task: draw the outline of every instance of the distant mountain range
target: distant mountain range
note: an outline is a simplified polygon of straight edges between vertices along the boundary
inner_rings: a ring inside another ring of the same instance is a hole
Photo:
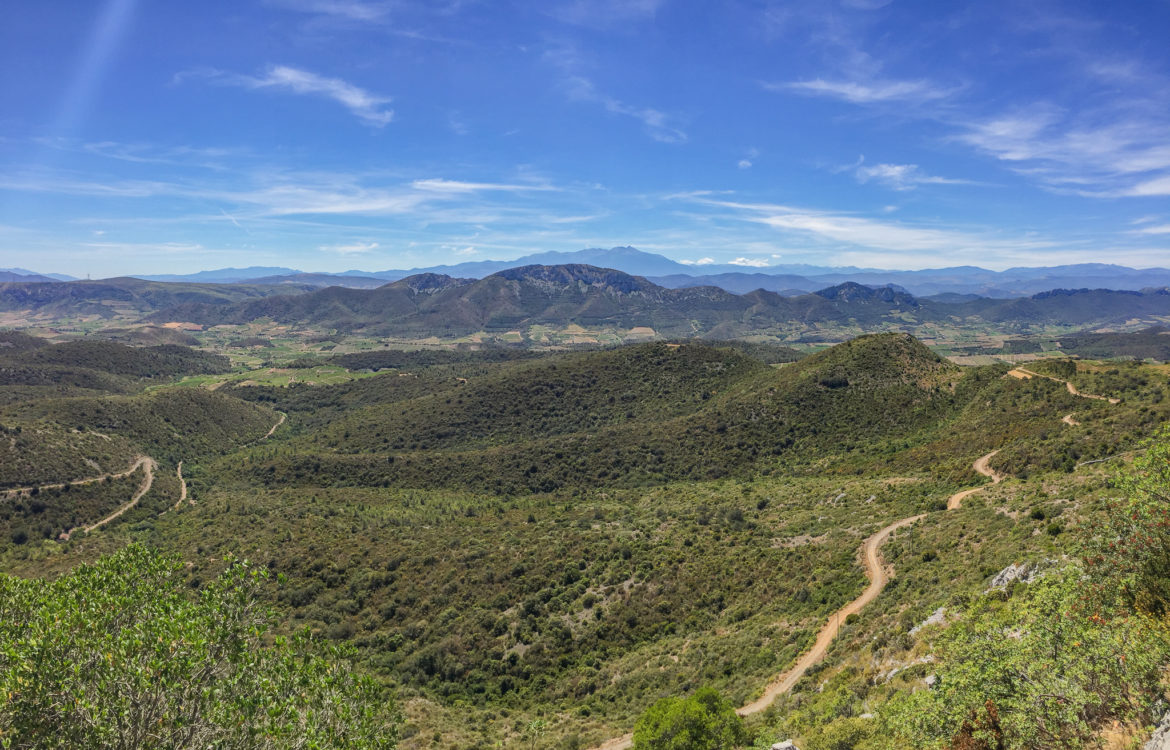
[[[65,281],[75,280],[74,277],[58,274],[41,274],[21,268],[0,268],[0,282],[42,282]]]
[[[277,282],[270,276],[255,284],[163,282],[126,278],[98,281],[0,282],[0,312],[13,313],[27,323],[47,325],[64,318],[97,317],[122,325],[210,326],[270,321],[297,331],[322,331],[410,340],[427,338],[452,339],[484,334],[491,340],[526,340],[534,326],[567,335],[577,329],[618,336],[730,339],[758,336],[789,341],[838,341],[861,332],[901,331],[932,339],[943,330],[980,330],[1014,337],[1117,330],[1170,323],[1170,289],[1118,290],[1080,288],[1048,290],[1025,297],[996,298],[948,292],[920,297],[897,285],[870,286],[847,280],[809,292],[786,295],[757,288],[739,295],[714,285],[669,287],[617,270],[582,264],[512,267],[479,279],[425,272],[387,283],[366,276],[359,281],[374,288],[321,287],[309,282]]]
[[[579,264],[537,265],[501,271],[479,280],[431,273],[419,274],[369,290],[332,287],[300,294],[257,296],[237,302],[194,301],[164,308],[146,318],[152,323],[190,322],[202,325],[243,324],[264,318],[291,327],[404,338],[455,338],[482,332],[497,334],[540,326],[561,329],[576,325],[588,329],[651,329],[660,336],[728,339],[751,335],[798,336],[817,341],[821,332],[897,330],[918,331],[923,326],[988,326],[1000,332],[1025,334],[1052,326],[1078,330],[1143,321],[1157,323],[1170,315],[1170,291],[1058,290],[1016,299],[972,298],[919,298],[898,287],[871,287],[847,281],[809,294],[788,297],[759,289],[739,296],[714,286],[671,289],[620,271]]]
[[[410,269],[367,272],[354,270],[338,273],[310,273],[286,267],[227,268],[184,275],[153,275],[137,277],[153,281],[225,284],[295,285],[299,286],[369,288],[415,275],[431,273],[460,278],[481,279],[507,269],[536,265],[582,264],[613,269],[645,278],[661,286],[673,289],[713,285],[731,293],[742,294],[760,289],[792,297],[848,281],[871,286],[896,285],[920,297],[943,294],[973,295],[1003,299],[1027,296],[1057,288],[1134,290],[1170,286],[1170,268],[1135,269],[1111,264],[1081,264],[1046,267],[1024,267],[995,271],[970,266],[904,271],[865,268],[783,264],[759,268],[730,264],[686,264],[630,247],[617,247],[608,249],[587,249],[574,252],[549,252],[530,255],[509,261],[479,261]],[[46,273],[39,278],[9,278],[0,276],[0,281],[46,281]],[[10,273],[37,275],[22,269],[7,269]]]

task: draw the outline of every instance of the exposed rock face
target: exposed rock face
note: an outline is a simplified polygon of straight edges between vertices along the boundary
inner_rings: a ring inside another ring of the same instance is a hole
[[[781,742],[776,743],[771,746],[771,750],[800,750],[791,740],[786,740]]]
[[[1019,581],[1023,583],[1030,583],[1039,578],[1041,574],[1039,565],[1033,562],[1028,562],[1020,564],[1011,564],[994,576],[989,585],[988,590],[1005,587],[1014,581]]]
[[[921,623],[915,626],[909,631],[909,635],[913,636],[920,632],[923,628],[944,623],[945,621],[946,607],[940,607]]]
[[[1170,750],[1170,711],[1163,718],[1151,737],[1143,747],[1143,750]]]

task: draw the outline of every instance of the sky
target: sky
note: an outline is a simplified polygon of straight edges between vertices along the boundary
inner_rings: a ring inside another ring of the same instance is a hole
[[[746,268],[798,263],[902,269],[973,265],[992,269],[1101,261],[1145,268],[1170,262],[1170,0],[1133,2],[834,0],[791,2],[660,0],[204,0],[195,4],[138,0],[17,0],[4,9],[0,41],[0,266],[99,277],[262,265],[321,271],[400,269],[595,247],[632,246],[696,266],[731,262]]]

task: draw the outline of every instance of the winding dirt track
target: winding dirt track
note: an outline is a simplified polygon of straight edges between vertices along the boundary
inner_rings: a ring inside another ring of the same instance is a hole
[[[154,460],[146,456],[138,456],[127,470],[120,472],[103,474],[98,476],[65,482],[55,483],[36,486],[23,487],[0,491],[0,499],[9,499],[16,496],[30,493],[34,489],[41,491],[57,489],[61,489],[67,486],[81,486],[101,482],[107,479],[117,479],[124,478],[134,473],[143,463]]]
[[[1053,376],[1045,375],[1020,367],[1016,367],[1008,372],[1008,375],[1022,379],[1028,379],[1032,377],[1044,378],[1056,382],[1064,384],[1070,394],[1084,398],[1106,401],[1111,404],[1115,405],[1120,403],[1120,398],[1109,397],[1081,392],[1070,382]]]
[[[923,518],[925,513],[895,521],[865,540],[863,548],[865,568],[871,583],[860,596],[833,614],[819,632],[813,647],[800,658],[791,668],[774,679],[759,698],[736,710],[739,715],[744,716],[763,711],[781,695],[789,691],[809,669],[823,657],[839,631],[841,621],[849,615],[857,612],[878,597],[888,582],[890,573],[885,567],[880,555],[880,549],[894,531],[910,525]],[[1119,404],[1121,399],[1079,392],[1071,382],[1018,367],[1009,371],[1007,375],[1022,379],[1038,377],[1065,384],[1069,393],[1076,396]],[[997,484],[1005,478],[990,467],[989,460],[998,453],[998,449],[982,456],[973,463],[974,471],[992,480],[991,484]],[[632,733],[608,740],[593,750],[625,750],[632,747]],[[985,489],[986,485],[956,492],[948,499],[947,510],[958,510],[966,498]],[[1070,413],[1060,421],[1071,426],[1080,425]]]
[[[770,682],[759,698],[737,709],[739,716],[745,716],[764,711],[781,695],[790,691],[812,666],[822,659],[839,632],[842,622],[851,614],[857,613],[879,596],[889,581],[891,573],[885,566],[880,554],[880,549],[893,533],[922,519],[927,514],[920,514],[895,521],[867,538],[862,549],[864,564],[870,583],[861,595],[835,612],[821,628],[811,649],[803,654],[794,665]],[[999,451],[993,451],[976,460],[972,466],[975,471],[991,479],[993,484],[1000,482],[1004,477],[990,468],[989,461]],[[633,746],[633,734],[627,734],[607,741],[592,750],[626,750]],[[965,498],[984,489],[985,485],[955,493],[948,499],[947,510],[959,509]]]
[[[179,461],[176,471],[176,475],[180,484],[180,496],[173,508],[174,510],[178,510],[187,498],[187,493],[188,493],[186,480],[182,477],[182,469],[183,461]]]
[[[989,460],[999,452],[995,450],[985,455],[976,460],[972,467],[979,474],[991,478],[993,484],[999,483],[1004,477],[989,467]],[[963,500],[970,496],[983,490],[985,486],[980,486],[955,493],[948,499],[947,510],[954,510],[960,508]]]
[[[265,440],[271,437],[274,433],[286,420],[287,415],[282,412],[277,412],[279,416],[279,419],[265,435],[256,442],[259,442]]]
[[[84,532],[88,533],[111,522],[136,505],[143,496],[151,489],[154,478],[154,471],[157,466],[154,460],[145,456],[141,464],[144,468],[145,477],[139,488],[129,501],[107,517],[91,525],[83,527]]]

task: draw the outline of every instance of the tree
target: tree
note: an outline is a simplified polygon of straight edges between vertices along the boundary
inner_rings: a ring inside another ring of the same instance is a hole
[[[270,615],[257,600],[267,572],[234,561],[218,579],[199,592],[187,586],[181,562],[133,544],[91,565],[83,565],[55,581],[27,580],[0,574],[0,748],[327,748],[395,748],[400,718],[377,684],[350,671],[348,651],[315,643],[305,631],[290,637],[265,637]]]
[[[712,688],[704,686],[689,697],[667,697],[656,702],[639,718],[634,731],[634,750],[726,750],[746,742],[747,738],[742,720],[728,701]]]

